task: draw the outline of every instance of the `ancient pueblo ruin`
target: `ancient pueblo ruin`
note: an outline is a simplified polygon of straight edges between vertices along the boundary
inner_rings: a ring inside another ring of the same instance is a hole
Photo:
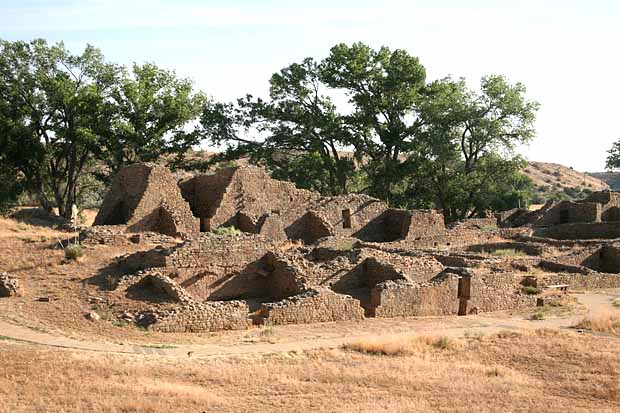
[[[580,202],[547,203],[540,211],[512,210],[486,218],[471,219],[445,226],[442,214],[432,210],[396,210],[375,198],[356,194],[328,197],[296,188],[293,184],[272,179],[264,170],[254,167],[233,167],[180,180],[165,167],[148,164],[134,164],[119,171],[92,226],[81,232],[82,244],[127,245],[140,242],[150,247],[144,251],[119,257],[117,264],[125,275],[108,277],[108,286],[135,303],[136,322],[152,330],[168,332],[198,332],[248,328],[251,324],[273,325],[351,320],[376,317],[462,315],[535,306],[552,300],[566,288],[620,288],[620,193],[599,192]]]

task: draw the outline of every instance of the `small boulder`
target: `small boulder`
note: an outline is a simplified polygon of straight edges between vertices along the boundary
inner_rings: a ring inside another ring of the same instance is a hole
[[[85,317],[89,320],[92,321],[96,321],[100,320],[100,316],[95,312],[93,311],[89,311],[91,312],[86,313]]]
[[[17,278],[4,272],[0,272],[0,297],[5,297],[20,296],[22,295],[22,291],[19,284]]]

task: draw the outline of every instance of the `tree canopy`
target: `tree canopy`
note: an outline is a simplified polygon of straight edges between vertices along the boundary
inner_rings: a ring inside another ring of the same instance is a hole
[[[350,190],[366,192],[399,207],[434,207],[442,209],[447,219],[458,219],[482,214],[488,209],[515,206],[530,195],[531,184],[520,172],[525,162],[514,153],[517,146],[529,142],[535,134],[533,125],[539,104],[525,98],[525,88],[521,83],[512,84],[500,75],[483,77],[478,94],[469,89],[464,80],[443,79],[426,83],[426,70],[417,59],[403,50],[373,49],[361,43],[336,45],[325,59],[319,62],[309,58],[289,66],[272,76],[269,100],[247,96],[232,104],[212,103],[206,106],[201,119],[203,136],[214,145],[229,145],[225,156],[231,159],[244,155],[254,162],[266,165],[276,177],[292,180],[299,186],[318,190],[325,194],[345,193]],[[349,107],[339,108],[334,102],[334,97],[344,95]]]
[[[1,175],[10,177],[11,184],[4,184],[1,189],[5,202],[26,188],[36,195],[43,206],[49,210],[55,205],[62,216],[69,218],[74,204],[78,201],[81,184],[88,179],[87,170],[100,170],[101,163],[109,165],[112,170],[130,162],[141,160],[154,160],[167,151],[185,152],[195,135],[183,133],[183,126],[198,116],[204,97],[200,94],[193,95],[191,82],[177,79],[173,73],[161,70],[153,65],[133,66],[133,76],[129,76],[125,68],[105,61],[100,49],[88,45],[81,54],[71,54],[62,43],[50,45],[44,40],[38,39],[29,43],[0,40],[0,158],[2,162]]]

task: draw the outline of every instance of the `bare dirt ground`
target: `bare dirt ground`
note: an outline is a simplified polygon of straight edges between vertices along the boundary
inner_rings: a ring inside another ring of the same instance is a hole
[[[170,334],[150,332],[106,318],[89,322],[83,314],[99,307],[95,298],[107,300],[111,313],[126,304],[93,282],[117,255],[129,252],[127,248],[92,247],[81,262],[66,262],[58,242],[71,236],[44,221],[0,219],[0,270],[17,275],[26,292],[23,297],[0,299],[0,412],[56,412],[107,411],[111,412],[284,411],[481,411],[620,411],[620,335],[609,333],[580,332],[572,327],[587,317],[618,310],[611,301],[620,297],[620,290],[577,292],[564,306],[521,311],[454,317],[371,319],[365,321],[256,328],[245,331],[198,334]],[[391,356],[347,350],[349,343],[372,343],[372,348],[403,348]],[[532,321],[532,313],[543,311],[543,320]],[[39,301],[40,297],[50,297],[50,302]]]

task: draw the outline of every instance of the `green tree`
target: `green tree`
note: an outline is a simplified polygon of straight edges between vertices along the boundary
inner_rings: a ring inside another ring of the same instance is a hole
[[[248,156],[252,162],[263,165],[272,171],[274,177],[294,181],[298,187],[315,190],[325,194],[335,195],[348,192],[350,183],[356,172],[352,157],[343,156],[338,149],[350,144],[352,134],[329,97],[323,95],[324,86],[320,79],[320,64],[309,58],[300,63],[288,66],[272,76],[270,83],[270,99],[266,101],[248,96],[238,100],[237,105],[214,103],[205,106],[201,120],[203,135],[214,145],[228,144],[228,150],[223,156],[214,159],[218,161],[223,158],[233,159],[242,156]]]
[[[199,117],[203,103],[206,101],[204,94],[195,92],[192,81],[188,79],[178,78],[174,72],[161,69],[151,63],[141,65],[134,64],[130,73],[124,68],[118,80],[112,87],[111,96],[114,103],[114,116],[112,124],[112,136],[104,141],[104,149],[108,152],[103,158],[113,172],[126,164],[143,161],[157,161],[162,154],[173,154],[181,158],[197,141],[197,133],[184,130],[188,125]]]
[[[608,152],[608,156],[606,160],[606,170],[613,170],[620,169],[620,141],[615,141],[612,145],[611,149]]]
[[[510,85],[503,76],[489,76],[481,80],[481,94],[476,94],[467,88],[463,80],[455,81],[448,78],[428,84],[425,101],[421,106],[424,129],[411,156],[412,164],[416,166],[411,178],[408,194],[416,194],[424,200],[433,202],[444,211],[446,218],[450,220],[475,216],[506,201],[506,195],[529,197],[532,185],[519,174],[525,163],[514,151],[517,145],[529,142],[535,134],[533,125],[539,104],[525,98],[525,87],[521,84]]]
[[[32,150],[32,159],[19,148],[16,153],[17,158],[11,160],[12,165],[22,173],[28,187],[38,195],[43,206],[50,210],[52,204],[48,198],[50,193],[61,215],[70,218],[72,206],[75,202],[81,174],[92,159],[92,154],[100,150],[102,137],[109,136],[110,114],[109,93],[116,77],[117,67],[104,62],[101,52],[90,45],[79,55],[73,55],[67,51],[62,43],[49,46],[42,38],[29,43],[0,41],[0,101],[15,108],[8,112],[3,110],[0,133],[9,141],[7,146],[15,148],[27,147]]]
[[[402,179],[411,166],[407,154],[414,150],[415,141],[423,125],[419,111],[419,103],[424,92],[426,72],[417,57],[412,56],[403,50],[392,51],[385,46],[376,51],[361,43],[356,43],[351,46],[340,44],[332,48],[330,54],[324,61],[321,73],[321,77],[326,84],[333,88],[344,91],[353,107],[353,113],[346,117],[346,121],[355,132],[349,143],[355,148],[356,155],[365,172],[368,183],[367,192],[392,204]]]

